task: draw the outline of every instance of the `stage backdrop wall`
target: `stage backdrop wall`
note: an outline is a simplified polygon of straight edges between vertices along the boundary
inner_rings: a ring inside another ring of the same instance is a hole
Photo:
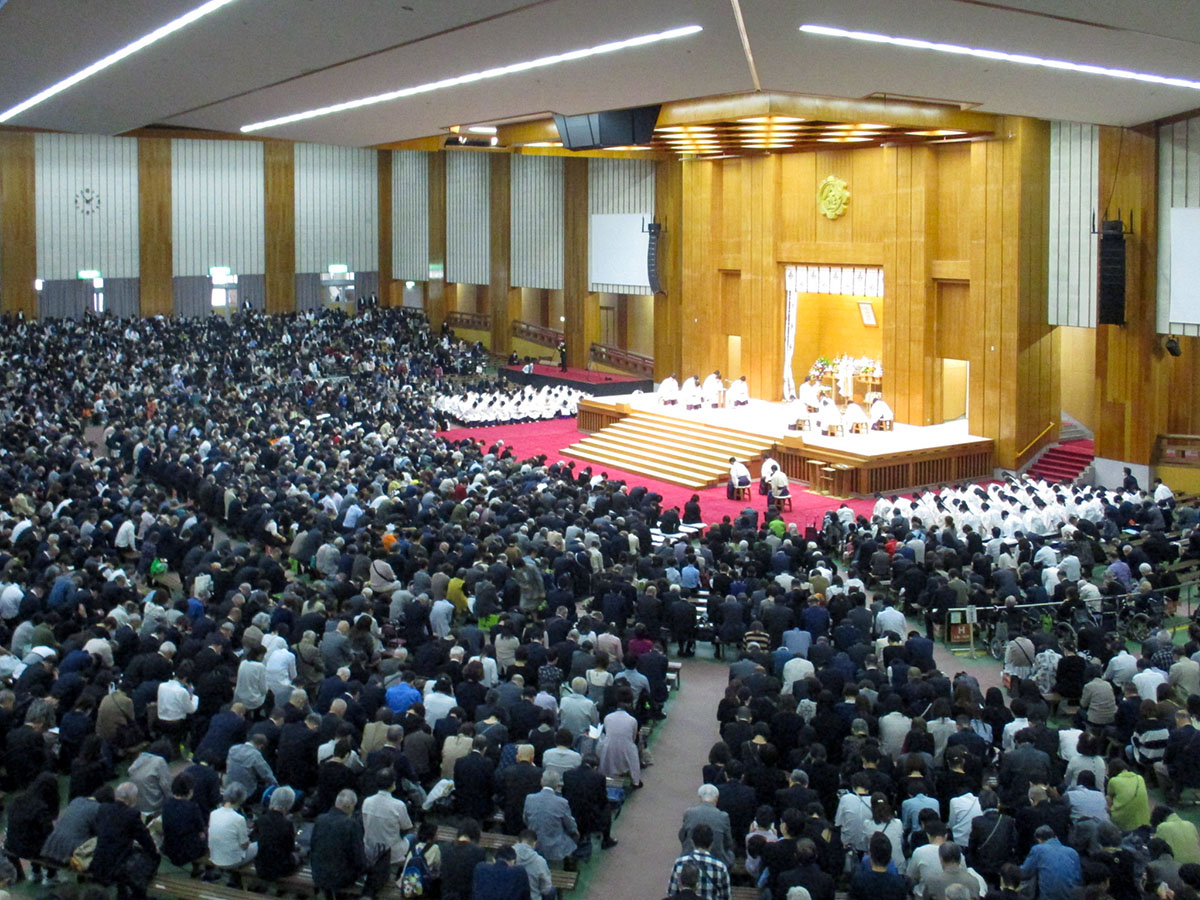
[[[943,410],[941,358],[965,359],[970,363],[970,431],[996,440],[999,464],[1015,467],[1056,436],[1059,413],[1056,336],[1046,320],[1049,158],[1049,123],[1013,118],[1002,121],[997,132],[1011,138],[962,146],[844,150],[686,163],[681,169],[682,297],[678,334],[684,372],[725,370],[735,354],[755,396],[778,400],[783,347],[784,264],[883,266],[886,290],[879,312],[885,391],[899,421],[924,425],[940,421]],[[851,195],[845,215],[831,221],[819,212],[816,200],[821,183],[831,174],[846,181]],[[943,320],[970,323],[956,334],[953,347],[938,345]],[[941,310],[942,284],[960,285]]]

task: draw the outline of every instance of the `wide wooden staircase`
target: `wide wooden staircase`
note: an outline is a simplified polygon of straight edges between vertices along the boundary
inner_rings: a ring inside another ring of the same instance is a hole
[[[566,455],[644,475],[673,484],[696,489],[708,487],[727,479],[730,456],[747,463],[758,459],[773,446],[774,441],[767,437],[691,422],[652,412],[637,412],[601,429],[587,438],[562,450]]]

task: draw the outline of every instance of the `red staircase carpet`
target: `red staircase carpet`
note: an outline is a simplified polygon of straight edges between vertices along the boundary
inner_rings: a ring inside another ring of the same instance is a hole
[[[515,452],[519,459],[545,454],[548,462],[574,463],[577,472],[589,465],[585,461],[572,459],[561,454],[560,450],[587,436],[578,430],[574,418],[503,426],[453,429],[438,434],[450,440],[472,439],[483,442],[485,450],[501,440]],[[641,475],[592,463],[592,473],[607,472],[610,480],[622,480],[631,486],[644,485],[662,496],[664,509],[676,506],[681,509],[694,493],[699,495],[702,513],[707,523],[719,522],[725,514],[735,518],[748,504],[744,501],[727,500],[724,485],[695,491]],[[819,526],[825,511],[840,506],[843,501],[857,512],[870,517],[874,500],[842,500],[804,491],[793,483],[793,509],[783,513],[786,522],[796,522],[802,527],[814,522]],[[765,509],[765,499],[758,494],[756,485],[751,501],[761,514]]]
[[[1092,440],[1074,440],[1061,443],[1047,450],[1026,473],[1030,476],[1053,483],[1071,481],[1078,477],[1094,458],[1094,445]]]

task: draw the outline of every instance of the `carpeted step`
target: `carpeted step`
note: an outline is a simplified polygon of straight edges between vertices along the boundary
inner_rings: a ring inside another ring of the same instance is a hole
[[[731,457],[748,462],[759,459],[774,443],[769,438],[653,412],[638,412],[606,426],[587,438],[563,450],[564,454],[647,475],[682,486],[700,488],[717,484],[726,478]]]

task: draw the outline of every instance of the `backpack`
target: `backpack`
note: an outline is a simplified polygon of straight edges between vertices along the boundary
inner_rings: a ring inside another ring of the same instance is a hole
[[[424,846],[419,849],[414,848],[405,860],[397,885],[403,898],[414,898],[424,896],[426,887],[431,883],[431,874],[427,863],[424,857]]]

